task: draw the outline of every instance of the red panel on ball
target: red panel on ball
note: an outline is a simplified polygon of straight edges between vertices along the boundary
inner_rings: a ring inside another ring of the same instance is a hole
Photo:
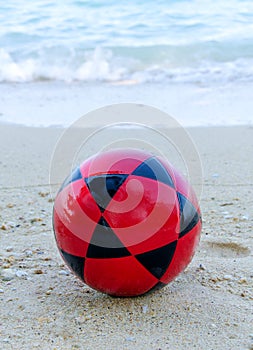
[[[105,153],[102,153],[90,158],[83,163],[80,167],[81,172],[84,177],[88,177],[101,174],[111,174],[109,173],[118,174],[129,174],[145,160],[150,157],[149,153],[142,151],[128,149],[128,150],[115,149],[107,153],[107,155],[105,158]]]
[[[173,176],[176,190],[178,191],[191,201],[192,204],[194,205],[198,212],[199,212],[199,207],[197,198],[194,191],[192,187],[183,175],[179,173],[179,171],[173,167],[171,167],[171,173],[173,173]]]
[[[167,284],[171,281],[180,273],[185,269],[192,259],[199,241],[201,225],[200,220],[199,223],[188,233],[184,236],[178,240],[177,247],[174,254],[173,258],[168,269],[161,279],[162,282]]]
[[[96,226],[101,216],[101,214],[94,200],[91,196],[83,180],[78,180],[78,181],[71,183],[66,187],[57,195],[54,206],[54,211],[57,215],[57,217],[66,228],[70,232],[78,238],[86,243],[89,242]],[[56,238],[58,234],[56,229]],[[87,203],[87,206],[84,205]]]
[[[88,243],[84,241],[85,240],[79,238],[68,229],[62,222],[57,214],[57,213],[54,209],[54,223],[55,237],[59,248],[64,251],[70,254],[82,257],[85,257],[88,247]]]
[[[79,181],[71,184],[72,187],[71,190],[76,201],[85,216],[92,220],[95,224],[96,223],[98,222],[101,216],[101,213],[99,209],[97,204],[91,194],[85,182],[84,181],[80,182]]]
[[[178,237],[178,231],[177,227],[178,223],[179,213],[178,203],[175,190],[164,184],[151,179],[130,175],[117,192],[108,206],[103,215],[123,243],[128,247],[133,254],[138,254],[150,249],[154,249],[177,239]]]
[[[91,259],[87,258],[85,263],[84,276],[86,283],[95,289],[111,295],[120,296],[134,296],[143,294],[152,288],[158,281],[155,277],[144,268],[132,255],[128,257],[109,259]]]

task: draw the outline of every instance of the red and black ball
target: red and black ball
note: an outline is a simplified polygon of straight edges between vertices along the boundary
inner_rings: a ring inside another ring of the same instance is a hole
[[[201,228],[201,216],[199,206],[193,190],[189,183],[165,159],[153,155],[145,151],[130,149],[117,149],[95,155],[85,161],[65,180],[56,197],[54,205],[53,218],[54,231],[57,245],[63,258],[69,267],[84,283],[97,290],[115,296],[136,296],[164,286],[174,279],[188,265],[192,258],[199,240]]]

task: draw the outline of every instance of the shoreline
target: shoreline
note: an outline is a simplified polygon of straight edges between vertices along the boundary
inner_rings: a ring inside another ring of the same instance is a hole
[[[5,121],[1,120],[0,122],[0,126],[7,127],[12,127],[38,129],[54,129],[58,130],[60,129],[63,131],[67,129],[72,126],[72,124],[68,125],[61,124],[53,125],[31,125],[22,123],[18,123],[11,121]],[[183,126],[185,125],[180,124],[181,127],[187,130],[197,129],[216,128],[227,128],[246,127],[253,128],[253,124],[250,122],[246,123],[245,121],[245,123],[237,124],[232,124],[202,125],[189,125]],[[158,125],[153,124],[153,127],[162,130],[163,128]],[[98,127],[96,128],[104,127],[104,125],[103,124],[99,125],[99,124],[94,127]],[[121,126],[117,125],[115,125],[115,127],[121,129]],[[129,129],[131,129],[131,126],[129,126]],[[75,123],[75,121],[72,122]]]
[[[192,126],[253,125],[253,117],[251,112],[253,108],[253,102],[251,95],[253,84],[249,82],[223,85],[215,84],[206,85],[200,84],[175,84],[151,83],[132,85],[118,85],[95,83],[66,83],[53,81],[51,82],[8,84],[4,83],[0,84],[0,122],[4,121],[39,126],[68,126],[87,113],[103,106],[124,102],[151,105],[165,112],[174,117],[185,127]]]

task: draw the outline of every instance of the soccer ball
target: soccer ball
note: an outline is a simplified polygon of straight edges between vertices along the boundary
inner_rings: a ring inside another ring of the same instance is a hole
[[[145,151],[130,149],[117,149],[98,154],[86,160],[65,180],[56,197],[54,205],[53,218],[54,231],[57,245],[63,258],[71,270],[85,283],[96,290],[115,296],[136,296],[164,286],[174,279],[188,265],[192,258],[199,240],[201,228],[201,216],[199,206],[193,190],[187,181],[164,159],[153,155]]]

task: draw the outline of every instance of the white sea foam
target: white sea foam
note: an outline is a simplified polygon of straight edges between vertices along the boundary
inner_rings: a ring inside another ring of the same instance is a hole
[[[142,62],[135,57],[124,57],[115,55],[112,50],[98,48],[94,50],[86,52],[82,59],[75,60],[71,57],[63,63],[56,60],[51,64],[43,63],[48,60],[45,57],[29,58],[18,60],[13,57],[10,53],[3,49],[0,49],[0,82],[26,82],[46,80],[56,80],[68,82],[78,81],[91,82],[118,82],[131,81],[136,84],[141,83],[169,82],[170,83],[226,83],[236,81],[253,81],[253,58],[238,58],[232,61],[219,61],[201,60],[180,65],[173,61],[165,60],[150,63]]]
[[[113,0],[105,2],[101,0],[85,1],[67,0],[64,4],[47,0],[35,0],[31,2],[10,0],[1,5],[0,14],[0,82],[26,82],[46,80],[97,82],[117,82],[132,81],[132,83],[160,82],[179,83],[177,82],[195,83],[204,82],[208,84],[214,82],[253,81],[253,2],[249,0],[214,1],[210,0],[174,0],[169,3],[165,0],[153,1],[131,0],[127,2],[117,2]]]

